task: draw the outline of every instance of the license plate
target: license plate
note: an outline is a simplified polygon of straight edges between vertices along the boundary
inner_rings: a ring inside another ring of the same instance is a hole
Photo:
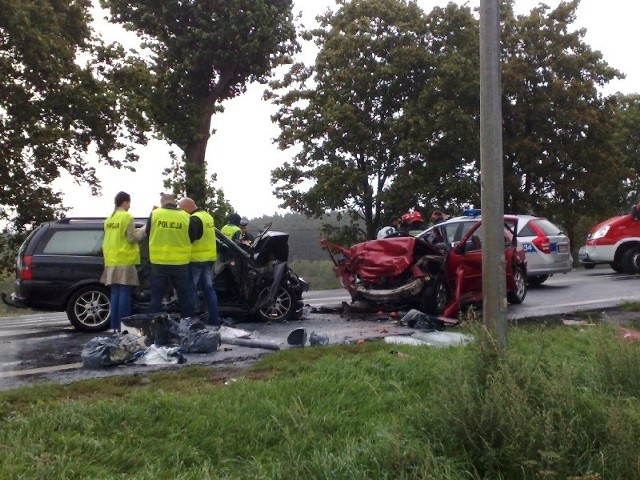
[[[568,244],[564,243],[557,245],[557,249],[558,253],[568,253],[569,249]]]

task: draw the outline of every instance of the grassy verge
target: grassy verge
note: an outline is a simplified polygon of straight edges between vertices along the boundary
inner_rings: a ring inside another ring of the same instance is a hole
[[[509,351],[502,359],[490,349],[479,326],[469,330],[479,340],[468,346],[441,349],[391,345],[380,342],[274,352],[246,372],[191,367],[172,372],[81,382],[67,386],[44,385],[0,393],[0,477],[5,478],[268,479],[483,479],[574,479],[637,478],[640,474],[640,345],[621,338],[612,325],[585,327],[519,326],[509,330]]]

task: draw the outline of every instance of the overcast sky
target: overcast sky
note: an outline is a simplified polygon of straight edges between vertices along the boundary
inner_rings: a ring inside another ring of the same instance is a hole
[[[278,128],[269,120],[275,108],[261,99],[264,85],[252,85],[245,95],[224,103],[225,112],[214,116],[212,123],[217,132],[209,141],[207,153],[208,174],[216,173],[218,178],[216,186],[223,189],[227,199],[240,215],[250,218],[282,211],[277,208],[279,201],[271,194],[270,171],[290,159],[290,154],[278,150],[272,141],[278,134]],[[612,82],[603,93],[640,93],[640,56],[638,52],[640,33],[637,22],[640,17],[640,2],[636,0],[582,0],[577,12],[576,28],[587,28],[585,40],[593,49],[601,51],[605,61],[627,75],[626,79]],[[168,148],[160,142],[154,142],[140,151],[141,157],[136,173],[124,172],[106,167],[98,168],[98,176],[103,183],[102,195],[93,198],[87,187],[75,185],[67,180],[58,183],[65,192],[65,204],[71,208],[70,215],[96,216],[106,215],[112,208],[114,195],[121,189],[132,194],[131,212],[137,216],[146,216],[154,205],[158,205],[159,195],[162,190],[162,170],[169,165]],[[302,12],[304,23],[308,26],[317,15],[334,6],[333,0],[294,0],[294,10]],[[531,0],[516,0],[517,13],[525,13],[541,2]],[[437,0],[418,0],[418,4],[428,13],[434,6],[443,6],[449,2]],[[303,51],[304,59],[309,63],[313,61],[313,52]],[[120,38],[116,31],[104,31],[105,37]],[[546,0],[546,4],[554,8],[560,0]],[[467,2],[473,7],[480,5],[478,0]]]

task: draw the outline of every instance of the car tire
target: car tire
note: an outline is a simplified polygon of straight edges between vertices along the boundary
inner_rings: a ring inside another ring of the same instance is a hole
[[[617,273],[624,273],[624,269],[622,265],[618,262],[613,262],[609,264],[612,269]],[[593,268],[596,266],[594,265],[593,265],[589,268]]]
[[[515,285],[515,290],[507,292],[507,299],[510,304],[522,304],[526,296],[527,290],[527,283],[525,275],[523,269],[520,267],[514,267],[513,277]]]
[[[620,263],[624,273],[631,274],[636,274],[640,272],[640,249],[637,247],[631,247],[622,254]]]
[[[285,287],[280,287],[277,292],[273,302],[268,306],[257,311],[257,313],[260,319],[266,321],[278,321],[287,320],[295,314],[296,299],[294,294]],[[268,294],[269,287],[266,287],[264,291],[259,295],[259,298]]]
[[[99,332],[108,329],[110,322],[110,305],[109,292],[106,287],[98,285],[82,287],[72,294],[67,305],[66,313],[71,324],[77,329],[84,332]]]
[[[421,307],[425,313],[433,315],[443,315],[445,308],[449,301],[449,294],[446,283],[441,275],[436,275],[431,283],[424,288]]]
[[[537,287],[543,284],[549,277],[549,275],[537,275],[535,276],[529,277],[527,278],[527,282],[530,287]]]
[[[582,264],[584,265],[582,266],[587,270],[591,270],[595,268],[595,264],[591,263]],[[614,270],[618,271],[615,269],[614,269]]]

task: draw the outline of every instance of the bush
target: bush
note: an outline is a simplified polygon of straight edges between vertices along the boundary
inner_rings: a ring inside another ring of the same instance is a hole
[[[290,263],[291,268],[300,276],[310,283],[310,288],[314,290],[318,290],[337,289],[342,287],[339,281],[332,270],[334,264],[329,260],[297,260]]]

